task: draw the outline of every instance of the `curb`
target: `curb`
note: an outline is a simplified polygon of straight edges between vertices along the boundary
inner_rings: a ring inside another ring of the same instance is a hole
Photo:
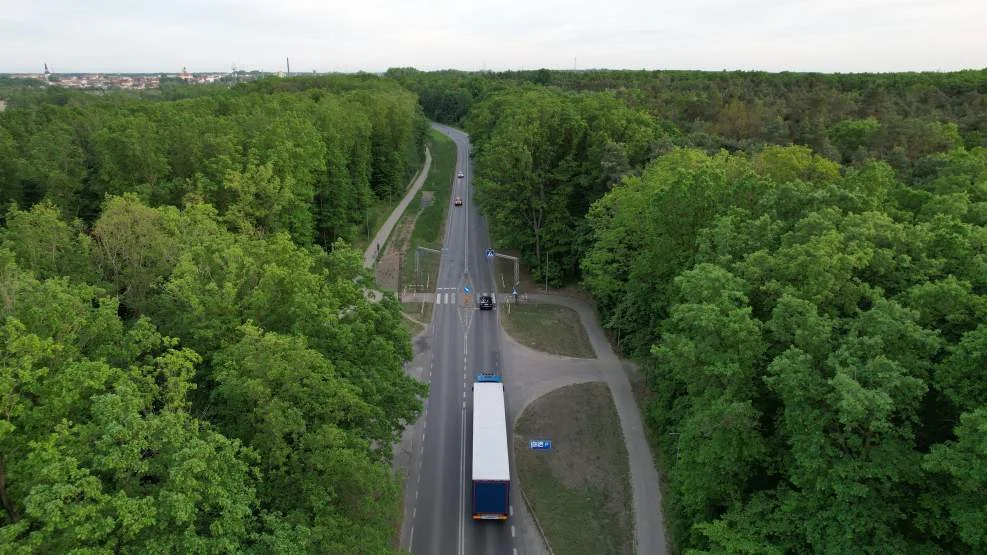
[[[522,499],[545,545],[547,550],[550,555],[555,555],[553,550],[541,524],[535,512],[531,503],[526,494],[522,485],[519,472],[517,475],[517,480],[518,490],[521,494]],[[518,469],[513,450],[512,453],[512,463],[515,463],[513,468]]]

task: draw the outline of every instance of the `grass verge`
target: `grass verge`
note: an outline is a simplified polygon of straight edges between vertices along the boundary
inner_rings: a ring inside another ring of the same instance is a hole
[[[500,305],[501,321],[506,332],[516,341],[524,345],[547,353],[582,358],[591,358],[595,356],[587,334],[579,318],[578,313],[567,307],[548,304],[528,303],[512,304],[508,307],[507,303]]]
[[[399,508],[394,523],[392,524],[391,547],[394,551],[400,551],[401,536],[404,518],[403,515],[405,488],[407,477],[406,471],[402,469],[398,469],[395,473],[395,481],[398,486],[398,495],[397,497],[400,501]]]
[[[410,215],[416,219],[405,251],[405,263],[402,268],[402,279],[405,284],[417,284],[417,291],[434,291],[441,255],[428,251],[422,251],[416,263],[415,254],[418,246],[441,252],[444,228],[450,203],[457,161],[456,146],[451,139],[435,130],[430,130],[429,142],[432,156],[432,165],[427,178],[418,196],[411,206],[417,209]],[[422,199],[429,199],[423,204]]]
[[[521,487],[555,555],[610,554],[633,554],[633,519],[628,459],[618,415],[608,386],[600,381],[563,387],[536,400],[527,407],[515,426],[514,443],[515,462]],[[531,450],[527,442],[534,439],[551,439],[552,450]]]
[[[415,337],[425,329],[425,326],[417,322],[411,320],[407,318],[403,318],[401,322],[402,327],[408,332],[410,337],[413,338]]]
[[[439,264],[439,255],[426,251],[416,260],[417,247],[421,246],[441,250],[442,223],[445,219],[456,160],[455,142],[434,130],[428,138],[432,159],[431,168],[420,191],[401,216],[390,235],[382,246],[382,253],[378,259],[375,271],[376,280],[379,287],[384,290],[414,292],[425,292],[433,290]]]
[[[412,334],[412,338],[424,329],[424,325],[430,323],[432,315],[434,303],[430,302],[403,302],[402,307],[403,313],[415,321],[405,318],[404,321],[414,327],[406,327]]]

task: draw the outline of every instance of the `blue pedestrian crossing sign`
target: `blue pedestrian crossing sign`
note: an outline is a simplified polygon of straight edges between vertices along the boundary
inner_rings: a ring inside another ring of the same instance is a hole
[[[493,249],[491,248],[487,248],[485,253],[487,258],[493,258],[495,255],[495,253]]]
[[[543,450],[550,450],[552,445],[551,440],[531,440],[529,443],[530,449]]]
[[[512,289],[512,295],[516,296],[518,293],[516,287]]]

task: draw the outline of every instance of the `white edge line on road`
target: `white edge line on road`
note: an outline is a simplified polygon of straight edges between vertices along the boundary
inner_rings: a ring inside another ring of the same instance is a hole
[[[466,493],[465,482],[465,472],[466,440],[467,436],[466,425],[466,407],[465,380],[464,382],[464,391],[461,415],[461,441],[460,464],[459,496],[458,529],[458,555],[465,555],[465,497]],[[468,331],[464,331],[464,374],[466,371],[466,361],[468,354]]]
[[[465,517],[464,508],[465,486],[465,470],[466,436],[465,419],[466,415],[465,410],[465,400],[463,403],[463,409],[461,413],[461,438],[459,500],[458,526],[459,536],[459,542],[458,549],[459,555],[465,555],[465,528],[464,523]]]
[[[511,537],[514,538],[515,536],[515,526],[512,525],[511,528]]]
[[[409,542],[409,551],[413,553],[413,545],[414,531],[414,527],[412,524],[411,528]],[[515,555],[516,553],[516,548],[515,550]]]

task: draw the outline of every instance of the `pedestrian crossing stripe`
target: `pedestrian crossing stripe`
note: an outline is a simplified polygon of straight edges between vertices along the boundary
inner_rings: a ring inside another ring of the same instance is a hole
[[[457,293],[437,293],[435,296],[435,304],[441,305],[444,304],[455,304],[457,301]]]

